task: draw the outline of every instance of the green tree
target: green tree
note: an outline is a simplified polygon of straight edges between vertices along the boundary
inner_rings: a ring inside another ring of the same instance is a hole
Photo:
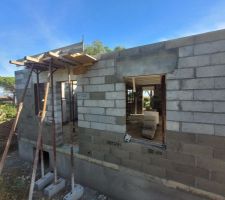
[[[3,89],[10,92],[14,92],[15,88],[15,78],[13,77],[4,77],[0,76],[0,87],[5,88]]]
[[[113,50],[109,47],[104,45],[101,41],[97,40],[93,42],[89,45],[86,45],[85,48],[84,52],[90,55],[94,55],[92,56],[99,54],[108,53],[114,51],[119,51],[125,49],[124,47],[120,46],[115,47]]]
[[[105,46],[104,45],[101,41],[95,40],[97,41],[92,42],[92,44],[86,46],[85,49],[85,53],[89,54],[90,55],[95,55],[103,53],[107,53],[112,51],[109,47]]]

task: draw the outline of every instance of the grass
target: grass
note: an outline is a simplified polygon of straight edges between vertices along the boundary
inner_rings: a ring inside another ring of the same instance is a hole
[[[10,120],[16,116],[16,106],[10,103],[0,103],[0,123],[2,123],[6,121]]]

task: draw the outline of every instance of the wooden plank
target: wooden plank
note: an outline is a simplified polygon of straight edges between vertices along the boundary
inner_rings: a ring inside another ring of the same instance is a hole
[[[25,64],[25,62],[16,61],[14,60],[10,60],[9,62],[10,64],[14,64],[20,66],[24,66]]]

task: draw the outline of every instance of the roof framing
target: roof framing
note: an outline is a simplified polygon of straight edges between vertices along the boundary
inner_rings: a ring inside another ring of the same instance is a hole
[[[11,63],[9,64],[14,64],[18,66],[25,66],[30,69],[32,65],[33,66],[35,70],[36,69],[43,71],[48,70],[48,66],[51,64],[54,68],[58,69],[59,68],[64,69],[70,66],[73,70],[73,74],[82,74],[86,72],[89,68],[91,66],[97,61],[96,58],[84,53],[83,48],[83,42],[75,44],[68,46],[52,50],[42,53],[31,56],[26,56],[22,59],[8,61]]]

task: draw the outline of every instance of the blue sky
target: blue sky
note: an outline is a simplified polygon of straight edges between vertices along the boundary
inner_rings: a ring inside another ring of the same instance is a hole
[[[225,28],[225,0],[141,0],[137,1],[133,0],[53,0],[1,0],[0,15],[0,75],[5,76],[14,75],[15,66],[8,64],[9,59],[16,59],[24,57],[26,55],[30,55],[69,44],[79,42],[84,34],[84,41],[88,44],[95,40],[100,40],[106,45],[113,47],[120,45],[127,47],[131,47],[194,34]]]

